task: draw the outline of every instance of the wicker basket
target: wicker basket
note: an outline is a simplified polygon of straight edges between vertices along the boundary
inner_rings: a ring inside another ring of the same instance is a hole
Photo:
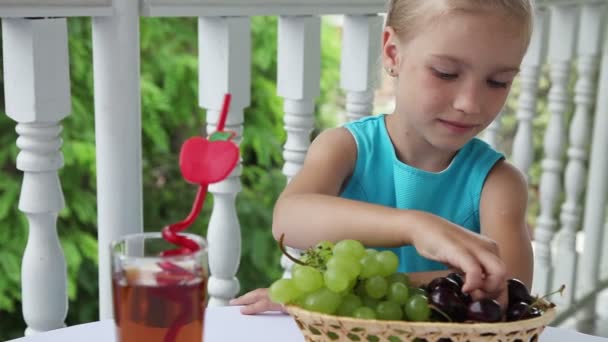
[[[445,341],[460,342],[470,341],[505,342],[521,342],[538,341],[539,336],[547,325],[553,320],[556,314],[555,308],[551,308],[544,312],[540,317],[513,322],[495,323],[450,323],[368,320],[322,314],[309,311],[293,305],[287,305],[286,310],[295,320],[306,340],[310,342],[327,341],[401,342],[412,341],[441,342]]]

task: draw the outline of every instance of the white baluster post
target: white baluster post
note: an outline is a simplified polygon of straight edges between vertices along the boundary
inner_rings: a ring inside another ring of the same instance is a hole
[[[535,26],[529,48],[522,62],[520,77],[521,92],[518,99],[518,103],[516,115],[518,122],[517,129],[513,143],[512,156],[513,163],[528,179],[529,175],[529,170],[534,158],[533,127],[532,121],[536,114],[537,97],[540,73],[546,50],[546,26],[548,15],[546,8],[538,8],[535,14]]]
[[[600,78],[596,101],[596,106],[589,162],[589,170],[586,185],[586,191],[583,221],[584,242],[583,253],[579,264],[581,268],[578,274],[578,293],[585,294],[596,288],[600,279],[600,267],[606,267],[608,255],[605,250],[605,232],[606,208],[608,201],[608,179],[606,175],[608,171],[608,154],[605,149],[608,144],[608,98],[605,94],[608,94],[608,32],[604,26],[604,36]],[[595,316],[596,301],[592,300],[588,305],[581,309],[577,315],[577,329],[587,332],[593,331]]]
[[[557,223],[554,213],[561,193],[561,181],[562,159],[566,137],[564,116],[570,104],[568,85],[577,27],[576,25],[578,14],[573,5],[557,5],[551,7],[551,16],[549,50],[550,75],[552,83],[548,100],[551,117],[544,138],[544,158],[542,162],[542,174],[540,184],[540,211],[535,232],[535,276],[533,288],[535,293],[545,294],[550,290],[553,273],[551,247]]]
[[[313,16],[283,16],[279,18],[278,37],[278,76],[277,87],[278,94],[284,98],[284,124],[287,136],[283,154],[284,160],[283,172],[289,181],[302,167],[310,142],[310,134],[314,126],[315,99],[320,95],[320,32],[321,22],[319,17]],[[291,277],[290,271],[293,263],[286,257],[282,255],[281,264],[284,270],[284,277]],[[300,251],[293,248],[287,248],[288,253],[299,257]]]
[[[225,93],[232,93],[232,99],[225,129],[237,132],[235,142],[240,143],[243,131],[244,109],[250,105],[251,65],[251,46],[250,19],[246,17],[201,17],[198,22],[199,48],[199,105],[207,109],[207,132],[212,133],[216,128]],[[236,196],[241,190],[240,176],[243,171],[240,162],[227,180],[209,186],[209,192],[213,194],[214,202],[207,233],[207,238],[209,245],[209,258],[210,276],[208,287],[210,298],[208,306],[225,306],[239,291],[239,282],[236,277],[241,255],[241,233],[235,205]]]
[[[380,59],[381,49],[382,17],[375,15],[346,15],[344,22],[341,64],[341,86],[347,93],[346,104],[347,118],[352,121],[372,114],[373,107],[374,91],[378,82],[378,71],[381,66]]]
[[[143,232],[142,170],[140,87],[139,13],[137,1],[114,1],[114,16],[92,18],[92,26],[96,149],[97,167],[98,244],[99,264],[99,310],[101,319],[113,318],[110,257],[109,243],[126,234]],[[158,230],[162,227],[152,227]]]
[[[29,235],[22,262],[22,309],[27,328],[24,334],[28,335],[64,327],[68,308],[66,263],[59,241],[56,224],[58,213],[64,206],[64,199],[57,171],[63,166],[63,157],[60,148],[62,144],[60,136],[61,122],[71,111],[67,28],[66,18],[48,19],[13,19],[3,18],[2,23],[4,66],[4,84],[7,115],[18,123],[16,129],[18,134],[17,145],[21,151],[17,157],[17,168],[24,172],[19,208],[27,217],[29,225]]]
[[[570,146],[567,152],[569,159],[565,172],[565,189],[566,199],[561,208],[561,229],[557,237],[557,249],[560,254],[560,261],[555,274],[556,284],[563,284],[567,287],[563,296],[555,296],[555,301],[564,307],[572,304],[575,298],[577,266],[576,233],[581,221],[582,207],[580,202],[586,176],[587,147],[589,142],[591,113],[595,100],[596,82],[597,73],[599,66],[599,55],[601,47],[602,11],[603,6],[596,4],[589,4],[582,7],[579,36],[578,37],[578,78],[575,89],[575,99],[576,109],[570,125],[569,140]]]

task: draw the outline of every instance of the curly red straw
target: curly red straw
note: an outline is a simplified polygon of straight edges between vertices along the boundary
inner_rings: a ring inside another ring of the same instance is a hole
[[[202,208],[209,184],[200,184],[193,206],[189,214],[185,220],[166,226],[162,231],[163,238],[171,243],[180,247],[172,250],[164,251],[160,254],[164,256],[181,255],[193,253],[199,250],[200,248],[196,242],[184,236],[177,234],[190,226],[198,216]],[[231,99],[231,94],[225,94],[224,100],[216,130],[218,132],[222,132],[224,129]]]

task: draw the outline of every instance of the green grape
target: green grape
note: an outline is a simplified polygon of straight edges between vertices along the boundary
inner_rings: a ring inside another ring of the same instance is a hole
[[[357,318],[366,319],[374,319],[376,318],[376,314],[374,310],[368,307],[360,307],[353,312],[353,317]]]
[[[396,272],[387,277],[387,281],[390,283],[394,283],[398,282],[403,284],[409,287],[410,285],[410,281],[408,276],[404,273]]]
[[[394,302],[390,301],[383,301],[378,304],[376,308],[377,318],[383,320],[401,320],[403,316],[403,313],[400,305]]]
[[[333,251],[333,255],[347,255],[352,257],[358,260],[365,254],[365,248],[359,241],[355,240],[342,240],[335,244]]]
[[[351,292],[355,292],[355,287],[357,286],[358,282],[357,278],[352,278],[351,280],[350,278],[349,284],[346,290],[346,291]]]
[[[409,293],[410,297],[416,295],[428,296],[425,290],[421,288],[417,287],[409,287]]]
[[[365,255],[372,255],[378,253],[378,251],[376,249],[368,248],[366,249],[365,250]]]
[[[317,251],[319,256],[326,262],[330,259],[333,254],[333,253],[334,244],[329,241],[325,240],[320,242],[315,245],[315,251]]]
[[[323,276],[326,286],[331,290],[337,293],[341,292],[347,289],[350,283],[350,278],[349,274],[342,269],[334,268],[330,268],[325,271]]]
[[[367,294],[365,288],[365,283],[363,280],[359,280],[355,286],[354,291],[355,294],[361,298],[362,298],[368,295]]]
[[[362,302],[360,298],[354,294],[351,293],[346,295],[342,298],[342,302],[336,311],[337,315],[342,316],[352,316],[356,309],[362,306]]]
[[[310,266],[306,266],[298,265],[299,267],[292,268],[292,279],[297,287],[303,292],[308,293],[317,290],[323,286],[323,276],[320,271]]]
[[[360,276],[361,278],[366,279],[380,274],[380,270],[381,266],[375,256],[376,255],[367,255],[360,259],[360,263],[361,267]]]
[[[376,253],[378,254],[373,255],[380,265],[379,274],[383,276],[388,276],[396,272],[398,268],[399,264],[399,258],[394,252],[387,250]]]
[[[324,241],[321,241],[315,245],[315,248],[319,250],[333,250],[334,246],[334,244],[330,241],[326,240],[322,240]]]
[[[270,286],[269,291],[269,297],[273,302],[282,304],[289,303],[296,300],[302,293],[295,285],[292,279],[286,279],[282,278],[277,280]]]
[[[400,305],[405,305],[409,297],[409,292],[408,287],[404,284],[399,282],[395,282],[390,284],[388,291],[388,296],[387,296],[389,300],[396,303]]]
[[[335,255],[329,259],[326,266],[328,270],[331,269],[338,269],[343,271],[347,273],[350,279],[354,279],[354,278],[358,277],[361,271],[361,266],[358,260],[349,255]]]
[[[303,307],[308,310],[323,313],[330,314],[334,314],[341,302],[341,297],[336,293],[326,288],[321,288],[314,292],[310,293],[306,295],[303,301]]]
[[[430,310],[427,297],[422,295],[414,295],[408,300],[405,306],[405,310],[406,316],[409,320],[414,321],[428,321],[430,316]]]
[[[378,307],[377,306],[380,302],[380,300],[372,298],[366,295],[362,297],[361,298],[362,302],[364,306],[372,308]]]
[[[387,288],[388,286],[386,281],[383,277],[379,276],[374,276],[365,280],[365,289],[368,296],[372,298],[379,299],[385,296],[387,292]]]

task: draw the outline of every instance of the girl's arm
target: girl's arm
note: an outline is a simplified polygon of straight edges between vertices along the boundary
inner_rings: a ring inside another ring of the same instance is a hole
[[[346,128],[337,128],[324,131],[312,142],[303,165],[297,174],[288,184],[276,202],[273,215],[273,234],[277,240],[284,234],[285,245],[302,249],[312,246],[322,240],[338,241],[346,238],[359,240],[369,247],[378,246],[388,247],[405,245],[410,243],[403,227],[403,213],[393,208],[340,198],[338,196],[344,185],[353,172],[357,156],[357,148],[353,135]]]
[[[530,235],[526,222],[526,210],[528,198],[528,191],[526,182],[522,174],[513,166],[505,162],[499,162],[493,169],[488,176],[482,191],[480,207],[480,213],[481,233],[498,243],[499,255],[505,264],[508,278],[517,278],[523,282],[530,288],[533,280],[533,255]]]
[[[415,210],[403,210],[337,197],[353,171],[357,156],[357,149],[354,137],[344,128],[325,130],[312,143],[302,168],[286,187],[275,205],[273,221],[273,234],[278,240],[283,234],[285,245],[302,249],[310,247],[323,240],[337,241],[345,239],[355,239],[370,247],[387,247],[413,245],[421,256],[449,265],[453,268],[461,270],[466,274],[463,290],[468,292],[477,289],[481,289],[492,294],[505,288],[505,267],[497,254],[496,243],[485,237],[469,231],[435,215]]]

